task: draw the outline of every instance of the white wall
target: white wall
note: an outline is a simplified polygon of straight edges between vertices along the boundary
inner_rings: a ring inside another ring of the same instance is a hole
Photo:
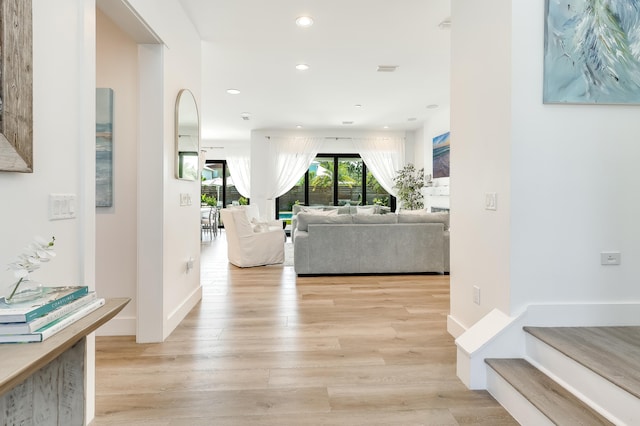
[[[638,224],[640,179],[636,178],[637,162],[640,157],[638,106],[612,105],[543,105],[542,100],[544,5],[540,2],[513,2],[506,0],[480,4],[472,0],[452,0],[452,105],[451,110],[452,154],[451,200],[452,208],[451,260],[452,266],[450,328],[467,329],[495,307],[512,317],[531,304],[638,302],[640,298],[640,288],[637,284],[640,228]],[[618,266],[600,266],[601,251],[622,251],[622,264]],[[497,211],[484,210],[484,192],[498,193]],[[479,306],[472,302],[472,285],[481,286],[481,302]]]
[[[2,204],[0,211],[0,281],[4,287],[13,281],[13,276],[5,271],[5,265],[13,260],[35,236],[56,237],[56,258],[33,273],[33,278],[47,285],[66,285],[73,284],[94,286],[95,212],[95,146],[92,142],[95,138],[95,65],[93,51],[95,43],[94,26],[95,13],[92,1],[76,0],[33,0],[33,131],[34,173],[26,174],[0,172],[0,197]],[[51,193],[76,194],[78,214],[75,219],[52,221],[48,220],[48,200]],[[87,416],[93,417],[94,368],[93,341],[91,337],[88,341]]]
[[[640,180],[637,175],[640,147],[638,143],[640,107],[631,105],[545,105],[541,103],[542,93],[544,10],[543,2],[513,2],[512,74],[511,213],[511,310],[516,312],[530,302],[551,303],[574,302],[628,302],[640,300],[640,289],[638,285],[640,248],[640,225],[637,219],[640,215]],[[623,263],[619,266],[600,266],[601,251],[621,251]]]
[[[175,103],[179,90],[189,88],[200,105],[201,68],[200,38],[177,0],[165,1],[160,8],[155,0],[129,0],[131,7],[164,44],[160,50],[150,45],[141,45],[139,49],[140,78],[145,79],[145,84],[140,87],[141,92],[151,96],[141,96],[140,109],[146,113],[139,118],[144,124],[139,136],[141,155],[138,164],[139,193],[138,206],[138,260],[138,296],[145,307],[144,313],[139,310],[140,320],[144,319],[144,326],[138,328],[138,341],[156,341],[166,338],[201,297],[199,274],[200,235],[199,230],[199,183],[175,179]],[[193,202],[190,206],[180,206],[180,194],[187,194]],[[186,266],[189,259],[194,259],[194,269],[188,272]],[[159,109],[154,98],[160,99]],[[157,139],[154,130],[159,130]],[[155,156],[160,151],[161,157]]]
[[[137,203],[138,125],[138,45],[111,20],[98,9],[96,23],[96,87],[110,88],[114,90],[113,175],[113,206],[96,208],[96,288],[101,297],[128,297],[133,300],[116,317],[102,327],[98,334],[120,335],[136,335],[137,241]]]
[[[511,150],[511,0],[480,2],[472,0],[452,0],[452,39],[451,119],[451,265],[451,311],[449,328],[467,329],[495,307],[509,314],[510,308],[511,204],[510,200]],[[497,192],[498,208],[495,212],[484,209],[484,195],[490,192]],[[481,305],[473,303],[473,285],[481,287]]]

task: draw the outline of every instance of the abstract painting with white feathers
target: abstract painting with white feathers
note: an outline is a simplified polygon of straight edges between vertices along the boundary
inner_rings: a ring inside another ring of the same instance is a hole
[[[543,103],[636,104],[640,104],[640,0],[576,0],[572,1],[546,0]]]

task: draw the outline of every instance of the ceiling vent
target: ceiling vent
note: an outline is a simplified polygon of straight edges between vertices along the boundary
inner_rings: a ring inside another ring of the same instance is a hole
[[[397,70],[398,66],[394,65],[380,65],[377,67],[377,71],[380,72],[394,72]]]
[[[354,121],[343,121],[342,124],[345,125],[350,125],[354,124]]]
[[[246,113],[241,113],[240,115],[242,119],[242,120],[247,121],[251,120],[250,119],[250,113],[244,112]]]

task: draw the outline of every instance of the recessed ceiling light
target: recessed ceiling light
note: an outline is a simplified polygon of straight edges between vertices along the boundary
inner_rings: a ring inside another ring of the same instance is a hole
[[[363,107],[362,106],[361,104],[355,104],[354,107],[359,108]]]
[[[299,129],[303,128],[303,126],[301,125],[297,125],[296,128]]]
[[[304,71],[308,70],[310,68],[308,64],[300,63],[302,64],[297,64],[296,67],[297,70]]]
[[[389,129],[389,126],[383,126],[383,129]]]
[[[412,117],[408,118],[408,121],[415,121],[418,119],[415,117]]]
[[[428,109],[436,109],[440,106],[437,104],[431,104],[426,107]]]
[[[248,112],[242,112],[240,115],[242,119],[246,121],[250,120],[250,118],[251,114]]]
[[[351,125],[355,122],[351,121],[343,121],[342,124],[345,125]]]
[[[240,93],[240,90],[231,88],[232,89],[227,89],[226,93],[231,94],[235,95]]]
[[[314,24],[313,23],[313,19],[311,17],[307,16],[301,16],[296,19],[296,25],[300,27],[305,28],[309,27]]]

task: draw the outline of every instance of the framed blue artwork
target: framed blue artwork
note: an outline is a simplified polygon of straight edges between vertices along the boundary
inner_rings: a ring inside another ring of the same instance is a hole
[[[450,131],[433,138],[433,178],[450,177]]]
[[[574,0],[570,1],[546,0],[545,15],[544,69],[543,84],[543,103],[615,104],[640,104],[640,2],[635,0],[596,1],[590,0]]]
[[[96,207],[111,207],[113,203],[113,95],[113,90],[109,88],[97,88],[96,91]]]

